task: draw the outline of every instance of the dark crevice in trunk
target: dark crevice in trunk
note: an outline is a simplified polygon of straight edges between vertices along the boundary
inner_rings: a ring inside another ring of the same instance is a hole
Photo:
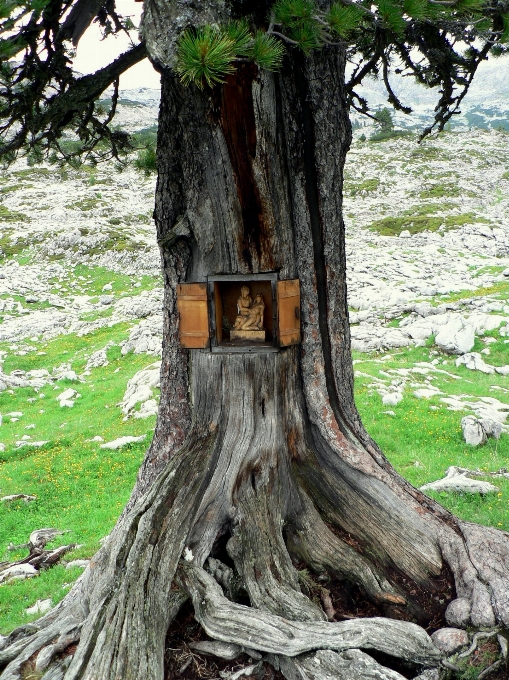
[[[272,251],[265,218],[261,195],[254,176],[252,162],[256,158],[257,135],[252,90],[252,85],[258,73],[258,67],[254,64],[242,64],[235,73],[228,77],[220,92],[220,121],[235,179],[242,217],[243,235],[240,255],[251,271],[253,271],[253,248],[259,262]],[[213,92],[213,97],[218,96]]]
[[[305,56],[299,54],[294,56],[296,76],[295,81],[301,108],[301,121],[303,140],[303,154],[305,181],[305,193],[309,214],[317,292],[318,316],[324,363],[324,372],[330,405],[344,434],[349,434],[344,430],[347,420],[344,411],[341,407],[335,384],[331,345],[328,326],[328,311],[327,298],[328,294],[326,266],[324,252],[324,237],[323,233],[315,155],[315,142],[313,114],[309,101],[309,91],[304,62]]]

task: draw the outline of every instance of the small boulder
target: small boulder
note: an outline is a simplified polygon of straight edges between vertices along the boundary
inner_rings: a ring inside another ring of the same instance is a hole
[[[476,370],[482,372],[486,374],[492,374],[495,372],[495,368],[493,366],[486,364],[481,356],[479,352],[469,352],[464,354],[456,359],[456,366],[465,365],[465,367],[471,370]],[[483,350],[483,352],[487,351],[489,354],[489,350]]]
[[[431,638],[436,647],[449,656],[467,645],[469,641],[468,635],[465,630],[457,628],[442,628],[432,633]]]
[[[435,339],[435,344],[443,351],[449,354],[456,354],[460,355],[471,351],[474,345],[475,337],[474,326],[458,316],[452,319],[441,328]]]
[[[383,406],[394,406],[398,404],[403,398],[402,392],[395,392],[384,395],[382,399]]]
[[[154,399],[150,399],[142,404],[140,410],[134,414],[134,417],[140,419],[140,418],[144,419],[152,416],[157,415],[158,409],[158,402]]]
[[[448,468],[445,478],[423,485],[419,489],[423,491],[428,490],[464,493],[474,493],[485,494],[500,491],[497,487],[488,482],[470,478],[468,475],[469,470],[460,470],[455,465]]]
[[[108,305],[112,304],[113,300],[114,302],[114,297],[111,295],[102,295],[99,300],[100,304],[107,306]]]
[[[66,564],[66,569],[69,569],[77,567],[78,568],[86,568],[91,560],[81,559],[77,559],[71,561]]]
[[[411,238],[411,234],[409,230],[402,230],[399,235],[399,238]]]
[[[466,598],[457,598],[449,603],[445,613],[445,617],[448,624],[453,627],[465,627],[468,623],[470,618],[471,606],[470,601]]]
[[[38,614],[42,614],[48,611],[52,608],[52,599],[47,599],[45,600],[37,600],[35,604],[31,607],[26,609],[25,612],[28,615]]]
[[[60,401],[64,401],[79,397],[81,395],[75,390],[71,388],[69,388],[56,397],[56,399]]]
[[[461,419],[461,426],[464,438],[466,443],[471,446],[478,446],[484,444],[487,439],[486,433],[480,421],[473,416],[467,416]]]
[[[146,435],[143,435],[138,437],[128,436],[121,437],[115,440],[100,445],[100,448],[105,449],[110,449],[115,450],[120,448],[128,444],[141,442],[145,439]]]
[[[481,418],[480,422],[487,436],[488,437],[492,437],[499,440],[502,432],[502,424],[498,421],[488,418]]]
[[[22,580],[33,577],[38,575],[38,571],[32,565],[28,564],[18,564],[5,568],[0,574],[0,583],[6,582],[10,580]]]

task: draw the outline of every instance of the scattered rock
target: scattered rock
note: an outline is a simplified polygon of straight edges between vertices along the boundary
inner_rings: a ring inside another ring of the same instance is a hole
[[[26,609],[25,612],[28,615],[38,614],[42,614],[48,611],[52,608],[52,599],[47,599],[45,600],[37,600],[35,604],[31,607]]]
[[[382,399],[383,406],[394,406],[398,404],[403,398],[403,394],[400,392],[395,392],[384,395]]]
[[[472,446],[478,446],[484,444],[488,437],[499,439],[502,432],[502,425],[499,420],[487,417],[479,419],[473,416],[465,416],[461,421],[462,432],[466,443]]]
[[[141,354],[160,355],[162,350],[162,316],[155,316],[144,320],[130,332],[129,339],[121,343],[121,354],[125,355],[132,351],[135,354]]]
[[[460,597],[450,602],[445,613],[445,617],[448,624],[453,627],[465,628],[468,624],[470,619],[471,606],[470,601],[466,598],[462,598]]]
[[[433,633],[431,636],[433,642],[442,652],[448,656],[453,654],[468,644],[469,640],[467,632],[465,630],[458,628],[441,628]]]
[[[5,569],[0,572],[0,583],[4,583],[13,580],[22,580],[33,577],[38,575],[38,571],[32,565],[28,564],[15,564]]]
[[[435,343],[443,351],[449,354],[464,354],[471,351],[474,345],[475,339],[474,326],[460,317],[456,317],[446,324],[436,336]]]
[[[157,415],[158,411],[158,402],[154,399],[150,399],[141,404],[140,411],[134,412],[134,417],[138,419],[145,419],[152,416]]]
[[[36,500],[36,496],[24,494],[15,494],[6,496],[0,498],[0,502],[10,502],[16,500],[23,500],[27,503]]]
[[[66,565],[66,569],[70,569],[75,567],[80,568],[86,568],[91,560],[83,559],[76,559],[78,560],[73,560],[67,563]]]
[[[114,300],[114,297],[110,295],[102,295],[99,300],[100,304],[107,306],[108,305],[112,304]]]
[[[138,437],[128,436],[121,437],[110,442],[105,443],[100,445],[100,448],[105,449],[110,449],[115,450],[120,448],[128,444],[141,442],[145,439],[146,435],[143,435]]]
[[[16,448],[20,448],[24,446],[28,446],[37,448],[40,447],[44,446],[45,444],[49,443],[49,440],[39,441],[33,441],[35,442],[24,440],[18,440],[20,441],[16,441]]]
[[[486,374],[492,374],[495,372],[495,368],[485,363],[479,352],[469,352],[464,354],[456,359],[456,366],[465,365],[465,367],[471,370],[475,370],[480,371]]]
[[[107,346],[104,349],[98,350],[91,355],[87,362],[85,369],[87,371],[100,367],[108,365],[107,352]]]
[[[161,362],[158,361],[136,373],[127,383],[127,388],[122,401],[118,404],[121,408],[126,419],[129,417],[137,404],[149,401],[153,401],[153,388],[159,387],[160,383],[160,374]]]
[[[498,487],[491,484],[491,483],[468,477],[468,472],[460,472],[456,466],[452,466],[447,470],[445,478],[424,485],[419,488],[423,491],[428,490],[452,492],[485,494],[499,491]]]
[[[487,439],[486,433],[480,421],[473,416],[465,416],[461,421],[462,432],[466,443],[471,446],[478,446],[484,444]]]
[[[427,388],[420,388],[414,391],[413,395],[417,398],[422,399],[420,398],[428,399],[443,393],[439,390],[431,387]]]

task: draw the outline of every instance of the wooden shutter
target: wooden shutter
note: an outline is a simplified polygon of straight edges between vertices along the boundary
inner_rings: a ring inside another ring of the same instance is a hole
[[[293,280],[285,280],[277,282],[277,305],[278,333],[279,345],[282,347],[299,343],[301,341],[300,322],[300,283],[298,279]]]
[[[209,332],[207,287],[207,283],[187,283],[177,285],[177,303],[180,316],[180,323],[179,327],[180,341],[183,347],[190,348],[205,348],[209,346]]]

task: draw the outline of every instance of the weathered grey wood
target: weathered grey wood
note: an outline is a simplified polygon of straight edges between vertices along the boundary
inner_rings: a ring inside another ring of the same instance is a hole
[[[280,657],[279,662],[280,669],[287,680],[404,680],[404,676],[397,672],[387,668],[376,662],[372,657],[358,649],[351,649],[338,653],[328,650],[320,650],[314,653],[295,658]]]
[[[424,631],[413,624],[382,619],[334,624],[323,622],[324,613],[301,592],[291,557],[300,557],[310,570],[324,571],[354,583],[375,603],[397,602],[413,612],[416,582],[426,598],[434,595],[433,579],[448,564],[454,576],[457,596],[466,603],[472,622],[492,620],[509,627],[509,535],[465,524],[398,476],[363,427],[354,403],[346,288],[345,234],[342,213],[343,164],[351,139],[344,82],[345,52],[341,44],[305,55],[291,49],[279,74],[266,73],[247,63],[215,90],[183,87],[173,73],[175,38],[183,26],[219,23],[251,11],[250,22],[265,24],[269,4],[224,0],[146,0],[143,30],[149,54],[162,73],[162,94],[158,134],[158,174],[155,215],[165,288],[160,408],[155,433],[130,499],[113,532],[69,594],[34,626],[19,630],[0,653],[3,680],[19,680],[22,663],[69,631],[82,626],[77,649],[64,680],[159,680],[163,677],[165,635],[187,596],[174,581],[180,559],[193,560],[183,578],[199,619],[212,637],[293,658],[309,650],[344,650],[340,655],[325,657],[333,665],[348,660],[353,674],[357,660],[345,648],[380,649],[401,658],[436,663],[438,657]],[[185,351],[178,341],[177,284],[228,275],[272,277],[276,271],[281,279],[300,279],[302,343],[281,351]],[[231,602],[200,568],[225,542],[250,600],[250,608]],[[306,670],[306,661],[283,662],[284,668]],[[329,0],[318,0],[325,10]]]
[[[419,664],[430,666],[438,665],[442,655],[422,628],[412,623],[382,618],[369,618],[337,623],[289,621],[280,617],[232,602],[226,599],[216,581],[202,569],[193,565],[183,565],[179,573],[180,581],[191,597],[198,620],[210,636],[224,642],[233,642],[272,654],[294,657],[311,650],[326,649],[341,651],[348,649],[372,649]]]

